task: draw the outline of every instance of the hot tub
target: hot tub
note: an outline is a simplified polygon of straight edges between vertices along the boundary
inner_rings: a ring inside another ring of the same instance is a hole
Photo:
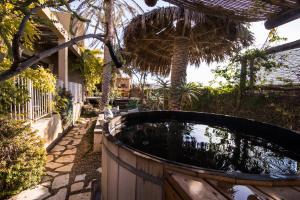
[[[102,179],[101,183],[103,199],[163,199],[165,194],[165,177],[172,172],[187,177],[202,178],[227,182],[233,184],[267,186],[293,186],[300,185],[299,171],[300,151],[300,134],[280,127],[247,119],[215,114],[193,112],[171,111],[152,111],[146,112],[132,113],[112,119],[108,125],[103,138],[102,149]]]

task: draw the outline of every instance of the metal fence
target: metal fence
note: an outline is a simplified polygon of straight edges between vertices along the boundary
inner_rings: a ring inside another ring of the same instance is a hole
[[[20,101],[21,100],[14,100],[14,103],[11,104],[10,109],[10,114],[12,118],[17,119],[37,120],[51,113],[52,113],[52,102],[53,94],[49,92],[42,91],[38,89],[33,86],[33,82],[30,79],[24,78],[18,76],[14,78],[15,83],[17,87],[23,88],[27,91],[26,95],[28,95],[28,98],[25,98],[25,93],[24,95],[24,99]]]
[[[53,101],[53,94],[49,92],[42,91],[34,87],[33,82],[29,79],[17,76],[14,80],[16,86],[25,90],[26,90],[26,94],[21,94],[21,98],[14,100],[10,107],[10,114],[11,118],[17,119],[28,120],[37,120],[47,115],[52,113]],[[72,95],[72,101],[75,103],[83,103],[83,95],[82,84],[71,82],[69,82],[68,89]],[[57,83],[57,88],[62,88],[64,84],[60,79]]]
[[[82,84],[73,82],[68,82],[68,90],[71,94],[72,95],[72,99],[73,103],[82,103],[83,101],[83,89]],[[64,82],[61,80],[57,80],[57,88],[63,88],[64,86]]]
[[[83,95],[82,84],[71,82],[67,83],[69,84],[68,87],[73,99],[72,99],[74,103],[79,103],[83,102]]]

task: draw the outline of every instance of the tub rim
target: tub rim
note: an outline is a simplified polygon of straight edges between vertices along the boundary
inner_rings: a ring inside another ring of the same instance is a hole
[[[277,125],[270,124],[265,122],[261,122],[251,119],[238,117],[227,115],[211,113],[204,112],[184,111],[142,111],[144,112],[128,113],[124,115],[115,117],[108,122],[105,123],[104,133],[103,134],[107,140],[115,145],[128,151],[132,154],[136,156],[141,157],[145,159],[163,164],[164,170],[168,173],[180,173],[187,176],[195,176],[199,178],[207,178],[216,180],[220,180],[231,183],[236,184],[270,186],[291,186],[300,185],[300,175],[282,175],[276,176],[244,173],[234,172],[228,172],[221,170],[211,169],[182,163],[166,159],[141,151],[123,143],[119,140],[114,137],[112,133],[117,127],[123,124],[125,119],[129,116],[157,113],[162,114],[166,113],[173,114],[180,113],[189,114],[193,114],[205,116],[215,116],[219,117],[224,118],[236,119],[245,121],[248,123],[253,123],[263,125],[261,126],[271,127],[296,134],[300,137],[300,133],[295,131],[284,128]]]

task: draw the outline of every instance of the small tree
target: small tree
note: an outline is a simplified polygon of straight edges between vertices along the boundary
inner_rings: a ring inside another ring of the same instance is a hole
[[[32,56],[28,58],[24,58],[22,55],[23,48],[26,47],[26,40],[29,36],[26,31],[29,27],[29,25],[33,20],[32,16],[37,13],[40,9],[47,8],[66,10],[70,12],[79,20],[87,22],[88,21],[79,15],[76,11],[72,10],[70,5],[73,0],[66,0],[54,1],[50,0],[46,1],[26,1],[19,0],[15,1],[5,1],[3,5],[1,5],[0,10],[1,21],[5,22],[7,13],[11,13],[10,17],[16,16],[17,21],[14,18],[14,24],[17,23],[18,24],[12,27],[1,23],[1,30],[0,34],[2,39],[1,43],[4,43],[7,47],[9,52],[8,56],[11,56],[12,63],[8,69],[3,70],[0,74],[0,81],[4,81],[22,72],[28,68],[33,66],[43,59],[50,56],[60,50],[69,46],[73,45],[82,40],[90,38],[95,38],[103,43],[107,46],[112,59],[117,67],[121,67],[122,65],[119,61],[115,54],[109,38],[105,38],[105,34],[101,33],[87,34],[72,38],[68,41],[47,50],[41,52],[37,52]],[[7,30],[10,34],[13,40],[8,40],[10,39],[6,35]],[[20,22],[17,20],[20,19]],[[29,33],[32,31],[28,31]]]

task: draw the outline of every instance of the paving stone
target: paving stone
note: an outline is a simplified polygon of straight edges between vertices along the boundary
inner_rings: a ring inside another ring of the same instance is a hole
[[[66,151],[62,153],[65,155],[72,154],[76,154],[77,153],[77,149],[75,148],[67,150]]]
[[[44,175],[46,176],[43,176],[41,182],[46,182],[53,179],[52,178],[51,176]]]
[[[64,140],[65,141],[61,141],[60,140],[59,145],[63,145],[61,146],[66,145],[69,143],[70,143],[70,141]]]
[[[91,189],[91,187],[92,181],[90,181],[86,188],[87,189]]]
[[[63,187],[69,184],[69,174],[64,174],[66,175],[62,175],[55,177],[55,178],[52,183],[52,189],[56,189],[62,187]]]
[[[66,198],[67,192],[67,188],[61,188],[55,195],[48,198],[45,200],[65,200]]]
[[[77,147],[73,145],[67,145],[67,149],[72,149]]]
[[[47,162],[50,162],[54,160],[54,155],[47,155]]]
[[[52,152],[61,151],[65,150],[66,147],[60,145],[56,145],[51,151]]]
[[[82,139],[74,139],[72,145],[76,145],[80,144],[81,140]]]
[[[95,171],[99,171],[97,172],[102,173],[102,167],[100,167]]]
[[[55,169],[59,167],[63,166],[63,164],[55,162],[49,162],[46,164],[46,168]]]
[[[71,195],[69,198],[69,200],[90,200],[91,196],[91,193],[89,192],[84,192],[86,193],[82,193]]]
[[[50,154],[55,156],[58,155],[59,155],[63,152],[60,151],[56,151],[58,152],[50,152]]]
[[[72,137],[65,136],[62,140],[63,141],[68,141],[72,140]]]
[[[65,136],[72,139],[71,140],[73,139],[74,135],[73,133],[69,133]]]
[[[41,185],[47,187],[51,186],[51,181],[46,181],[48,182],[44,182],[39,185]]]
[[[54,177],[58,175],[58,173],[47,171],[46,174],[52,177]]]
[[[91,189],[92,182],[97,180],[98,179],[93,179],[93,180],[89,182],[88,186],[86,186],[86,189]]]
[[[64,155],[66,156],[62,156],[57,159],[56,162],[62,163],[66,163],[73,162],[75,158],[75,155]]]
[[[84,182],[78,182],[71,185],[71,192],[78,191],[78,190],[82,190],[84,185]]]
[[[32,189],[29,189],[22,192],[16,196],[16,199],[19,200],[37,200],[45,198],[51,195],[48,188],[41,185],[38,185],[38,186]]]
[[[85,178],[86,174],[80,174],[82,175],[78,175],[75,177],[75,181],[73,182],[83,181]]]
[[[60,172],[71,172],[72,168],[74,164],[75,163],[72,163],[68,164],[62,167],[57,168],[55,171]]]
[[[77,135],[75,136],[74,137],[74,138],[79,139],[80,139],[84,136],[82,135]]]

